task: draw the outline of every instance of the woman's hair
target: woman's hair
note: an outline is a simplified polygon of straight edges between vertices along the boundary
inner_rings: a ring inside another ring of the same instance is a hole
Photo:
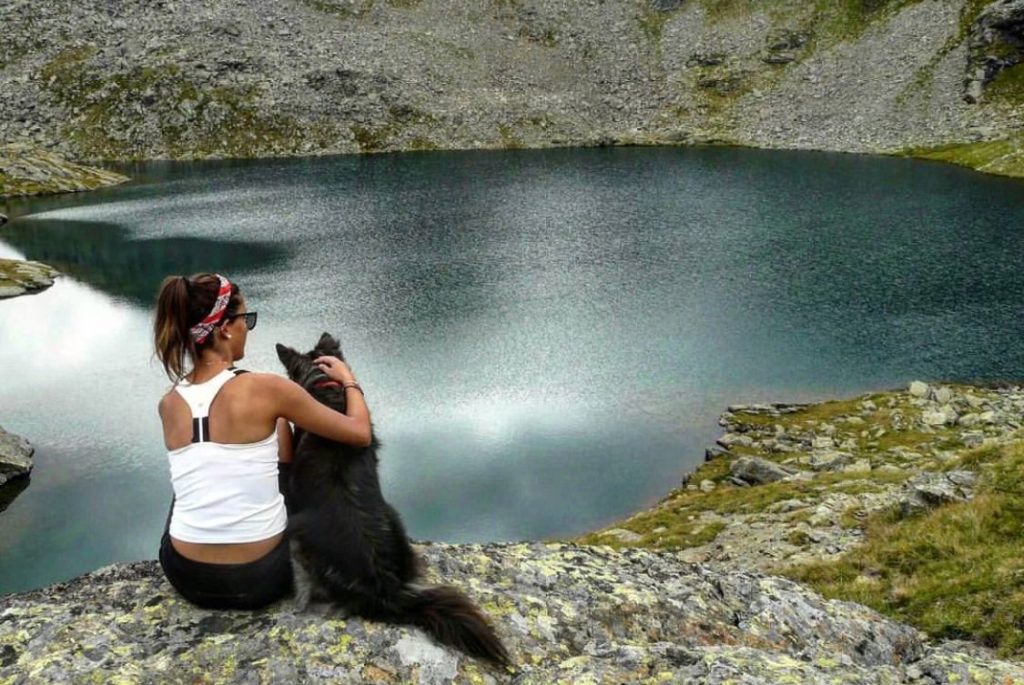
[[[187,357],[194,366],[202,350],[212,345],[214,335],[210,335],[200,344],[194,343],[189,330],[211,313],[218,294],[220,283],[217,274],[199,273],[187,278],[182,276],[165,277],[159,288],[154,326],[155,354],[161,362],[169,378],[177,384],[190,370],[185,367]],[[230,298],[221,322],[236,314],[241,304],[239,287],[232,283]]]

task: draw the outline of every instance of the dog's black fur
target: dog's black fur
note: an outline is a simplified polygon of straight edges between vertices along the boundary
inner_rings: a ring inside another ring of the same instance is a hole
[[[289,530],[298,604],[303,608],[313,596],[333,601],[354,614],[371,619],[419,626],[440,642],[504,667],[510,664],[510,657],[483,613],[460,591],[450,586],[425,586],[418,583],[424,564],[409,543],[399,513],[383,499],[377,473],[376,435],[369,447],[352,447],[295,428],[295,455],[286,494],[289,504]],[[344,360],[337,340],[325,332],[313,350],[304,354],[278,343],[277,352],[291,379],[301,385],[319,401],[340,412],[346,412],[345,390],[341,386],[314,387],[318,382],[329,380],[324,372],[311,362],[318,357],[330,354]]]

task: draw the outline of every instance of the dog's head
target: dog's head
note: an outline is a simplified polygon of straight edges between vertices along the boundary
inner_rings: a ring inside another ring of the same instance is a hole
[[[313,364],[313,360],[321,356],[329,355],[344,359],[339,342],[325,331],[311,351],[303,353],[279,343],[276,346],[278,356],[285,367],[288,377],[300,385],[323,402],[340,411],[345,411],[345,395],[343,389],[336,385],[324,385],[331,380],[320,368]]]

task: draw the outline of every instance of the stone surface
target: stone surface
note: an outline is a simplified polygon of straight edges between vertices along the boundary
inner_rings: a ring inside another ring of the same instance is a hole
[[[44,590],[0,597],[0,681],[24,683],[82,682],[162,682],[515,683],[519,684],[647,682],[652,683],[924,683],[1013,682],[1024,679],[1024,669],[973,649],[929,644],[919,632],[852,603],[825,600],[789,580],[753,573],[721,571],[681,562],[676,554],[556,544],[423,545],[431,581],[444,580],[462,588],[493,617],[499,634],[509,647],[518,671],[502,673],[436,645],[417,630],[346,617],[322,604],[298,614],[289,599],[259,612],[212,612],[192,607],[174,594],[154,561],[119,564]]]
[[[91,190],[103,186],[119,184],[129,180],[126,176],[105,170],[88,167],[70,162],[40,148],[23,144],[0,145],[0,197],[7,197]],[[1,214],[0,226],[7,220]]]
[[[920,381],[913,381],[909,387],[909,392],[913,397],[923,398],[928,396],[930,391],[929,385]]]
[[[972,497],[977,476],[970,471],[952,471],[944,473],[922,473],[909,480],[904,486],[904,492],[899,501],[899,506],[905,515],[929,509],[949,503],[969,501]]]
[[[791,475],[795,471],[784,468],[773,462],[759,458],[741,457],[729,465],[732,475],[749,484],[756,485],[781,480]]]
[[[31,293],[46,289],[53,284],[53,279],[61,274],[56,269],[40,262],[5,259],[0,259],[0,299],[8,298]]]
[[[15,478],[29,474],[33,466],[32,457],[34,450],[27,440],[19,436],[6,432],[0,426],[0,486]]]

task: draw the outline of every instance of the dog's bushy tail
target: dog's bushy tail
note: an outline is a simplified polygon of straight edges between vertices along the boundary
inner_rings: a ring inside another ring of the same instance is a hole
[[[438,642],[457,649],[477,658],[481,658],[503,667],[511,664],[510,656],[484,614],[459,590],[450,586],[433,586],[406,593],[402,608],[405,621],[422,629],[435,638]]]

